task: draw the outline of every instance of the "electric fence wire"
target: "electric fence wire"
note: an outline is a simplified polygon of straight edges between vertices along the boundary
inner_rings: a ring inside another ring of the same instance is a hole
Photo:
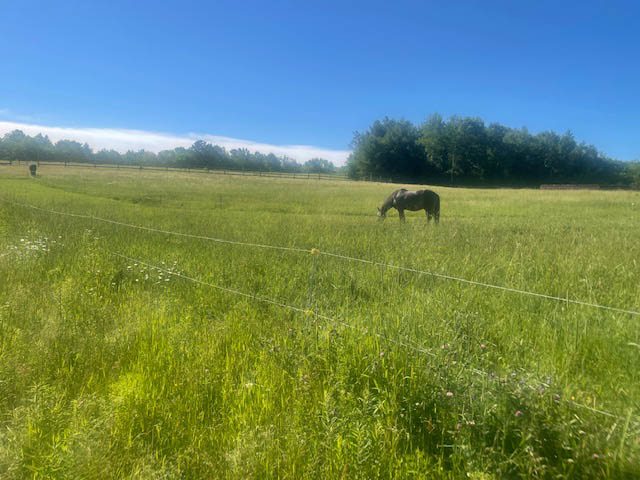
[[[518,293],[533,295],[539,297],[636,315],[640,315],[640,312],[622,309],[546,295],[511,288],[488,284],[442,274],[438,274],[421,270],[327,252],[316,249],[305,249],[294,247],[286,247],[234,241],[205,236],[188,234],[125,223],[90,215],[77,214],[47,209],[2,198],[2,200],[8,203],[49,213],[77,218],[88,219],[148,231],[237,245],[323,255],[368,264],[458,281]],[[233,294],[319,318],[329,322],[337,323],[366,335],[373,335],[380,339],[417,352],[436,357],[434,353],[425,348],[416,346],[361,327],[317,313],[309,309],[304,309],[252,294],[213,284],[151,264],[147,262],[114,251],[103,249],[109,254],[126,259],[186,280]],[[618,420],[624,420],[624,418],[609,412],[576,402],[572,400],[566,401],[573,405]],[[488,373],[475,368],[470,368],[473,373],[488,377]],[[549,387],[548,383],[540,382],[542,386]],[[533,385],[526,385],[530,388],[535,389]]]
[[[64,212],[43,208],[28,204],[13,201],[3,198],[2,200],[8,203],[53,214],[86,219],[108,223],[116,225],[158,233],[242,246],[302,253],[309,253],[315,250],[321,255],[356,262],[409,272],[420,275],[425,275],[472,285],[556,301],[636,316],[640,316],[640,311],[615,307],[539,293],[535,292],[476,281],[455,276],[391,264],[389,263],[355,257],[315,249],[308,249],[296,247],[291,247],[236,241],[209,236],[197,235],[160,229],[116,221],[92,215],[87,215]]]

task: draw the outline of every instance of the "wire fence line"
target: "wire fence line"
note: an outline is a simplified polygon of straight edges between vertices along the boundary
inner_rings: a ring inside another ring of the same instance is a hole
[[[310,308],[306,309],[257,295],[206,282],[136,258],[103,248],[104,251],[114,256],[144,265],[148,267],[191,282],[216,289],[228,293],[286,309],[303,314],[310,317],[312,316],[330,323],[338,324],[364,335],[373,336],[381,340],[415,352],[437,358],[438,356],[426,347],[420,346],[388,336],[361,326],[355,325],[339,319],[322,314]],[[577,407],[588,410],[594,413],[618,420],[625,420],[625,418],[610,412],[583,404],[567,398],[565,402]],[[490,378],[491,376],[488,372],[465,365],[461,365],[475,375]],[[537,381],[538,385],[524,384],[528,388],[537,391],[540,385],[548,389],[551,384],[541,381]],[[634,426],[638,426],[639,422],[633,421]]]
[[[311,299],[309,302],[309,307],[305,309],[284,303],[261,296],[244,292],[203,281],[142,260],[103,248],[106,253],[137,263],[144,265],[148,267],[195,283],[213,288],[229,293],[287,309],[304,314],[308,316],[313,316],[326,321],[342,325],[346,327],[360,332],[366,335],[373,335],[381,339],[389,342],[412,350],[424,354],[434,357],[437,355],[426,348],[410,344],[376,332],[371,331],[364,327],[358,327],[341,320],[321,314],[312,309]],[[487,372],[476,371],[488,376]]]
[[[96,216],[57,211],[2,198],[5,202],[15,205],[58,215],[87,219],[147,231],[226,244],[302,253],[315,253],[325,256],[402,271],[444,279],[466,284],[539,298],[604,310],[636,316],[640,316],[640,311],[627,309],[545,294],[472,280],[450,275],[444,274],[372,260],[355,257],[319,250],[315,248],[307,248],[291,247],[236,241],[214,237],[177,232],[121,222]]]
[[[159,266],[154,264],[107,249],[102,249],[107,253],[148,267],[188,281],[220,290],[225,292],[294,311],[300,313],[318,318],[328,322],[335,323],[359,332],[365,335],[372,335],[380,339],[399,346],[410,349],[418,353],[425,354],[436,358],[436,355],[428,349],[395,339],[386,335],[375,332],[363,327],[356,326],[347,322],[319,313],[310,306],[306,309],[284,303],[261,296],[244,292],[203,281]],[[473,372],[484,375],[488,375],[488,373],[473,368]]]
[[[102,249],[106,252],[112,255],[132,261],[146,266],[153,269],[164,272],[170,275],[174,276],[202,285],[210,287],[236,295],[242,296],[248,298],[299,312],[306,313],[305,309],[286,304],[260,296],[225,287],[207,282],[158,266],[139,259],[135,258],[113,251],[106,249]]]
[[[459,277],[406,267],[396,265],[387,263],[374,261],[353,257],[327,252],[320,251],[320,254],[327,256],[339,258],[351,261],[369,264],[424,275],[450,280],[473,285],[526,295],[574,304],[634,315],[640,317],[640,312],[636,311],[576,300],[549,295],[518,289],[480,282]]]
[[[179,232],[165,230],[149,227],[121,222],[90,215],[78,214],[47,209],[28,204],[12,201],[7,199],[3,199],[4,201],[19,206],[59,215],[92,220],[142,230],[158,233],[196,239],[211,241],[221,243],[277,250],[309,253],[310,249],[305,249],[294,247],[275,246],[273,245],[244,242],[235,241],[207,236],[197,235]]]
[[[438,357],[430,349],[388,336],[361,326],[354,325],[345,321],[319,313],[311,308],[312,304],[310,299],[308,308],[306,309],[261,296],[226,287],[201,280],[118,252],[103,248],[101,249],[110,255],[141,264],[158,271],[201,285],[260,302],[318,318],[327,322],[341,325],[365,335],[373,336],[384,341],[415,352],[433,357]],[[580,408],[623,422],[625,418],[610,412],[585,405],[567,398],[565,402]],[[80,218],[101,219],[92,216],[59,212],[29,205],[9,201],[7,202],[43,211]],[[462,366],[475,375],[489,378],[492,376],[488,372],[464,365]],[[392,267],[392,265],[333,254],[327,255],[345,258],[383,266]],[[541,386],[549,388],[550,384],[536,380],[539,385],[524,384],[529,389],[536,390]],[[293,250],[317,255],[324,253],[315,248],[310,250],[302,249],[293,249]],[[241,242],[224,241],[227,243],[237,243],[241,245],[262,246],[258,244],[248,244]],[[127,226],[131,225],[104,219],[109,223],[121,224]],[[158,230],[140,226],[143,230]],[[194,237],[207,239],[210,237],[202,237],[196,236]],[[634,420],[634,426],[640,425]],[[310,283],[313,285],[313,276]],[[416,271],[413,269],[406,269],[410,271]],[[188,236],[193,237],[192,235],[182,234]]]
[[[159,172],[198,173],[238,176],[254,176],[276,178],[284,178],[308,180],[326,180],[349,181],[348,176],[341,174],[302,172],[295,172],[256,170],[247,170],[235,168],[223,168],[159,166],[137,164],[81,163],[76,162],[36,161],[38,166],[73,167],[79,168],[104,169],[117,169],[122,170]],[[0,165],[12,165],[12,162],[0,162]],[[14,161],[17,165],[21,165],[21,160]],[[28,164],[32,162],[23,160],[22,164]]]

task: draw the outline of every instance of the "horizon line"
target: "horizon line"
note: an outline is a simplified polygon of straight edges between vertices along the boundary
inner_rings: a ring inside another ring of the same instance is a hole
[[[88,144],[94,152],[104,149],[117,151],[122,154],[130,150],[136,151],[143,150],[150,151],[156,154],[163,150],[169,150],[180,147],[188,148],[199,139],[222,147],[228,150],[244,148],[252,152],[271,153],[283,157],[287,157],[303,162],[316,158],[322,158],[332,162],[337,168],[344,165],[351,151],[330,149],[309,145],[278,145],[217,135],[191,132],[182,135],[153,131],[133,129],[84,127],[62,127],[0,120],[0,136],[15,130],[22,130],[26,135],[34,136],[38,134],[45,135],[54,143],[60,140],[72,140]]]

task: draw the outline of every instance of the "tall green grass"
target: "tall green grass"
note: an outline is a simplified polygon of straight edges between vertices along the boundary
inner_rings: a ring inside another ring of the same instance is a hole
[[[1,478],[553,478],[633,478],[640,475],[640,317],[320,255],[226,244],[135,229],[83,218],[57,215],[0,201],[0,468]],[[383,223],[376,222],[375,209],[396,185],[152,172],[129,172],[43,167],[35,180],[16,167],[0,167],[0,198],[52,210],[87,215],[154,228],[237,241],[320,250],[554,296],[640,311],[640,195],[636,192],[436,189],[442,198],[442,224],[426,226],[424,213],[409,214],[404,226],[392,215]],[[212,285],[272,300],[280,306],[219,289]]]

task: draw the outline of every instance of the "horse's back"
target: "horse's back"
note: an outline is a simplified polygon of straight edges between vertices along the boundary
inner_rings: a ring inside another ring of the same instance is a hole
[[[425,198],[422,191],[409,191],[405,189],[403,189],[396,191],[398,192],[395,197],[395,203],[396,208],[404,209],[413,211],[422,209],[426,207],[424,198]]]
[[[433,191],[428,189],[423,189],[425,190],[420,190],[415,193],[418,194],[419,194],[427,198],[439,198],[438,194]]]
[[[412,210],[426,209],[430,210],[439,209],[440,198],[438,194],[430,190],[409,191],[403,188],[395,191],[389,198],[392,202],[393,206],[403,209]]]

